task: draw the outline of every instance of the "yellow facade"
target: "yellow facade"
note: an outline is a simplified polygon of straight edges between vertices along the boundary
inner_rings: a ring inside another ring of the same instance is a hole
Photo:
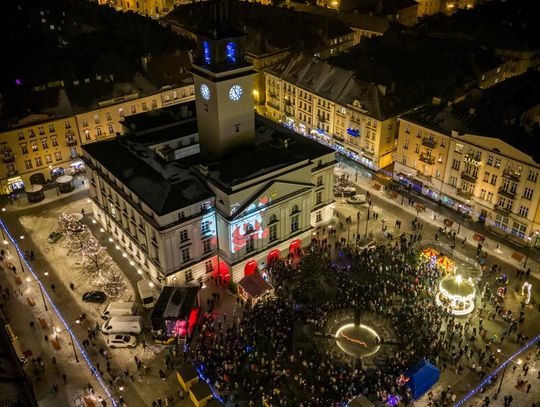
[[[71,165],[74,165],[73,169],[80,163],[78,146],[80,145],[75,117],[49,118],[45,115],[32,115],[23,119],[17,127],[0,133],[2,157],[4,165],[0,167],[1,193],[7,194],[31,184],[31,177],[37,181],[40,178],[45,181],[53,179],[53,175],[63,171],[67,173],[72,169]]]
[[[454,132],[450,135],[440,133],[426,126],[417,124],[405,119],[400,120],[394,175],[395,180],[469,216],[495,232],[517,241],[527,242],[527,238],[540,229],[540,188],[538,184],[540,173],[540,164],[534,162],[530,156],[497,138],[466,134],[459,134]],[[539,115],[534,108],[530,114]]]
[[[331,146],[341,153],[346,155],[371,168],[378,169],[390,165],[393,161],[397,128],[397,117],[389,118],[383,121],[369,116],[357,100],[345,106],[319,96],[271,74],[266,71],[266,113],[268,117],[285,125],[306,136],[311,136],[320,142]]]
[[[42,114],[29,116],[20,121],[16,127],[0,133],[0,148],[4,164],[0,170],[0,194],[8,194],[34,183],[41,184],[53,179],[57,174],[78,172],[82,163],[80,159],[80,145],[113,137],[122,132],[121,121],[123,117],[186,102],[194,99],[194,91],[193,84],[180,87],[167,87],[154,94],[142,97],[136,94],[103,102],[95,109],[61,118],[53,118]]]
[[[100,5],[108,5],[119,11],[125,11],[123,12],[131,11],[145,16],[158,17],[166,14],[174,8],[175,4],[174,0],[98,0]],[[175,2],[178,3],[182,2]]]

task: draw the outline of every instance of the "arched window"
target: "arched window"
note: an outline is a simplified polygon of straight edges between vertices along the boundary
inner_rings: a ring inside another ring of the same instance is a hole
[[[251,233],[253,233],[255,230],[253,225],[252,224],[248,224],[246,227],[246,234]]]
[[[291,213],[294,214],[299,212],[299,208],[298,205],[294,205],[292,208],[292,209]]]
[[[277,216],[274,214],[272,214],[269,219],[269,222],[270,224],[278,222],[277,221]]]

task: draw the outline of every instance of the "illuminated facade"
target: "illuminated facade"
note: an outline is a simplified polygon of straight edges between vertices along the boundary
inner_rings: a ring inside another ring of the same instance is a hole
[[[244,57],[244,35],[222,21],[214,21],[218,26],[215,31],[198,38],[198,49],[193,62],[196,113],[173,123],[142,130],[139,137],[136,130],[123,137],[83,145],[84,158],[89,168],[90,191],[97,220],[125,252],[135,267],[158,283],[167,285],[199,283],[214,275],[237,281],[257,269],[264,269],[270,259],[293,253],[310,242],[315,228],[329,222],[333,216],[333,174],[336,152],[256,115],[253,108],[253,77],[255,73]],[[131,125],[134,118],[126,118],[126,128],[140,129],[139,124]],[[215,7],[227,7],[220,2]]]
[[[533,142],[528,143],[532,126],[540,121],[540,100],[518,97],[516,111],[520,112],[519,118],[505,120],[505,109],[512,106],[510,100],[521,91],[535,93],[534,89],[540,85],[540,77],[534,72],[507,81],[486,91],[485,102],[471,106],[468,99],[453,106],[432,105],[424,107],[401,117],[400,121],[398,143],[394,168],[394,179],[405,187],[426,195],[470,217],[496,232],[521,242],[540,228],[540,196],[538,182],[540,171],[540,158],[531,147]],[[492,121],[498,118],[505,121],[497,127],[486,127],[481,121],[485,114]],[[502,93],[506,97],[499,110],[489,102],[490,97],[500,100]]]
[[[172,10],[176,4],[182,3],[181,1],[171,0],[98,0],[98,3],[102,5],[107,5],[114,8],[118,11],[122,11],[126,12],[131,11],[146,16],[157,18],[166,14]]]
[[[387,116],[378,102],[385,98],[386,87],[365,83],[354,78],[353,72],[332,66],[325,62],[308,57],[297,57],[266,71],[266,100],[267,116],[298,132],[331,147],[370,168],[379,169],[392,164],[398,125],[396,115]]]

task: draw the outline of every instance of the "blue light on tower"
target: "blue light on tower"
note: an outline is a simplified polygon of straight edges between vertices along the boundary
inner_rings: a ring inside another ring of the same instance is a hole
[[[229,42],[226,47],[226,51],[227,59],[229,63],[236,63],[236,44],[233,42]]]
[[[210,52],[210,46],[208,42],[209,41],[203,41],[203,48],[204,56],[204,60],[206,64],[210,64],[211,63]]]

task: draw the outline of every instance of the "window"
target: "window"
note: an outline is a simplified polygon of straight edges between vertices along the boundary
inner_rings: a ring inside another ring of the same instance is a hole
[[[533,193],[533,189],[527,187],[524,189],[523,198],[524,198],[531,201]]]
[[[132,114],[136,114],[136,107],[137,106],[133,105],[131,107],[131,112]]]
[[[189,239],[187,230],[181,230],[180,233],[180,243],[188,241]]]
[[[87,130],[84,130],[85,139],[86,141],[90,141],[91,139],[90,130],[86,129]]]
[[[492,192],[488,192],[487,195],[487,201],[491,203],[493,198],[493,194]]]
[[[486,195],[486,191],[485,189],[481,189],[480,194],[480,198],[484,200]]]
[[[292,216],[291,217],[291,233],[298,231],[299,227],[299,216],[300,215],[296,214]]]
[[[100,124],[100,119],[98,114],[97,114],[93,116],[95,117],[94,118],[95,124]]]
[[[513,235],[522,238],[524,238],[526,234],[527,228],[527,226],[516,221],[514,221],[512,226],[511,233]]]
[[[32,161],[30,160],[25,160],[25,166],[27,170],[30,169],[32,169],[33,168],[32,163]]]
[[[527,177],[527,180],[534,182],[536,182],[538,178],[538,172],[537,172],[530,170]]]
[[[484,173],[484,176],[483,181],[485,182],[489,182],[490,172],[485,171],[487,172]]]
[[[82,120],[82,127],[88,127],[88,121],[86,120]]]
[[[455,176],[451,176],[450,179],[450,184],[452,187],[456,187],[457,183],[457,178]]]
[[[47,149],[48,147],[48,143],[46,138],[42,138],[44,139],[41,139],[42,148]]]
[[[109,134],[114,134],[114,128],[113,124],[108,124],[108,130]]]
[[[441,171],[437,169],[435,173],[435,177],[438,179],[440,179],[441,175]]]
[[[321,211],[317,211],[316,214],[316,222],[321,222],[322,220],[322,215]]]
[[[52,158],[50,154],[46,154],[48,155],[45,155],[45,160],[47,164],[53,163],[52,162]]]
[[[31,147],[32,151],[36,152],[37,150],[38,152],[38,146],[36,141],[32,141],[34,142],[31,142]]]
[[[460,162],[461,164],[460,160],[454,159],[453,158],[452,168],[455,170],[459,170],[460,168]]]
[[[323,184],[323,176],[321,175],[320,174],[317,178],[317,186],[322,186]]]
[[[119,108],[118,110],[119,114],[120,117],[124,117],[124,112],[123,108]]]
[[[318,191],[316,194],[316,205],[321,204],[322,202],[322,191]]]
[[[58,146],[57,137],[58,136],[51,136],[51,142],[52,146]]]
[[[144,111],[148,110],[146,102],[142,102],[142,110]]]
[[[209,232],[210,230],[210,221],[205,221],[201,223],[201,233],[204,234]]]
[[[205,254],[210,252],[211,250],[211,241],[210,239],[207,239],[203,240],[203,251]]]
[[[28,151],[27,144],[25,143],[21,144],[20,145],[22,153],[23,154],[28,154]]]
[[[213,271],[214,269],[212,260],[207,260],[205,263],[206,274],[207,273],[209,273]]]
[[[493,161],[494,157],[492,155],[488,155],[488,157],[486,163],[486,164],[491,166],[493,165]]]
[[[254,250],[254,236],[255,235],[251,234],[246,237],[246,253],[248,253]]]
[[[65,123],[65,127],[66,129],[70,129],[71,128],[71,124],[69,120],[66,120]]]
[[[62,160],[62,157],[61,152],[55,152],[55,157],[56,161],[58,161]]]
[[[182,248],[181,251],[182,262],[184,263],[190,261],[190,254],[189,247],[184,247],[186,248]]]
[[[99,126],[97,129],[96,127],[96,134],[98,137],[102,135],[102,130]]]
[[[419,153],[420,149],[420,145],[418,144],[416,144],[415,148],[415,152],[418,153]]]
[[[407,162],[407,158],[406,155],[403,155],[402,160],[402,162],[405,166]]]
[[[456,142],[455,148],[455,152],[460,153],[462,153],[464,148],[463,144],[457,143]]]
[[[444,148],[446,143],[446,139],[444,138],[442,138],[440,144],[441,147]]]
[[[504,231],[506,231],[508,226],[508,217],[504,216],[501,214],[497,214],[495,218],[495,223],[494,221],[495,226],[503,230]]]
[[[41,157],[35,157],[35,164],[38,168],[38,166],[42,166],[43,164],[42,165],[42,161]]]
[[[156,109],[157,107],[157,102],[154,98],[154,100],[152,100],[152,109]]]
[[[497,177],[498,179],[497,175],[493,174],[491,177],[491,179],[490,184],[492,185],[496,185],[497,181]]]
[[[49,124],[48,126],[49,130],[50,133],[55,132],[55,129],[53,124]]]
[[[500,158],[496,158],[495,161],[494,167],[495,166],[497,168],[499,168],[501,165],[501,160]]]
[[[275,222],[274,224],[270,224],[269,229],[269,241],[272,242],[276,240],[277,240],[277,225]]]
[[[18,132],[18,140],[24,140],[25,138],[24,133],[22,132]]]
[[[186,269],[185,275],[185,279],[186,283],[189,282],[191,282],[193,279],[193,275],[191,269],[187,270]]]
[[[29,137],[35,137],[35,134],[33,129],[30,129],[29,132]]]
[[[518,214],[523,217],[527,217],[528,215],[529,208],[524,206],[520,206]]]
[[[44,135],[45,133],[43,126],[38,126],[38,131],[40,135]]]

